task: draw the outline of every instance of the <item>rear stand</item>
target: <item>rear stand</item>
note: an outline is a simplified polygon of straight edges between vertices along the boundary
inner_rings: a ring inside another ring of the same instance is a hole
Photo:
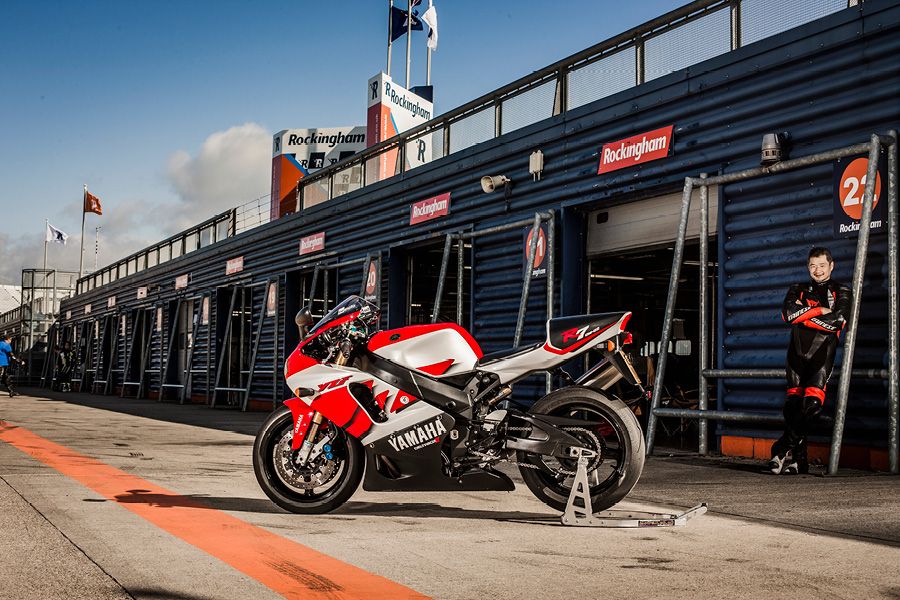
[[[688,520],[707,512],[707,503],[702,503],[686,511],[676,514],[642,512],[638,513],[627,513],[623,511],[603,511],[593,514],[586,469],[588,460],[596,456],[595,451],[579,448],[571,448],[572,458],[577,457],[576,474],[564,513],[561,517],[561,524],[570,526],[620,528],[657,527],[678,527],[686,525]]]

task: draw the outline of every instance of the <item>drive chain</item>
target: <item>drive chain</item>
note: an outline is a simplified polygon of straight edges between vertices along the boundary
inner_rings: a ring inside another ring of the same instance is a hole
[[[602,458],[602,451],[600,443],[598,439],[594,433],[587,429],[578,427],[563,427],[562,430],[569,432],[580,432],[585,434],[590,437],[594,444],[597,455],[587,467],[587,471],[591,471],[598,466]],[[541,470],[541,467],[530,463],[526,463],[512,460],[507,460],[508,463],[518,466],[537,470]],[[487,460],[495,460],[498,458],[473,450],[472,454]],[[530,432],[531,427],[507,427],[507,431],[513,431]],[[561,468],[553,470],[568,476],[574,476],[577,472]]]

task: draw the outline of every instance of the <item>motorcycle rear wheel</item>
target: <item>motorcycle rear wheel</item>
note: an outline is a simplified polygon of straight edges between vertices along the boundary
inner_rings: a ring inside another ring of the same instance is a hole
[[[364,449],[359,441],[328,421],[323,419],[313,443],[321,442],[326,435],[334,437],[330,442],[332,458],[328,459],[323,453],[304,467],[298,466],[294,460],[296,452],[289,450],[293,434],[293,421],[290,410],[286,407],[281,407],[272,413],[260,429],[254,442],[253,457],[254,471],[258,482],[264,492],[276,505],[290,512],[301,514],[318,514],[330,512],[345,503],[357,489],[363,475],[365,460]]]
[[[564,428],[585,442],[585,446],[599,452],[601,458],[588,463],[588,479],[593,513],[605,510],[619,502],[633,489],[643,470],[645,455],[644,439],[636,417],[622,401],[610,399],[595,390],[574,386],[554,391],[535,403],[529,413],[581,419],[602,424],[587,428],[591,434],[568,428]],[[534,495],[549,506],[564,512],[574,480],[575,461],[518,451],[517,462],[538,467],[519,466],[524,482]]]

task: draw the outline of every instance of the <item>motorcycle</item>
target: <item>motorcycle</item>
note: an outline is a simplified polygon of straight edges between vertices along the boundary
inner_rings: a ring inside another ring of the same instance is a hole
[[[575,480],[577,462],[587,456],[586,473],[593,511],[603,511],[623,499],[638,481],[644,465],[644,442],[637,419],[625,403],[606,391],[621,378],[643,391],[640,380],[622,349],[632,337],[625,330],[630,311],[554,318],[546,322],[546,340],[536,344],[484,355],[474,337],[455,323],[414,325],[378,332],[379,307],[353,295],[336,306],[311,329],[312,317],[305,308],[296,317],[302,340],[284,364],[285,378],[294,395],[270,415],[256,436],[253,452],[254,471],[261,488],[274,503],[291,512],[309,514],[331,512],[349,499],[360,484],[368,491],[512,491],[515,483],[495,466],[504,461],[516,464],[527,487],[538,499],[558,510],[564,510]],[[526,410],[516,408],[511,386],[532,374],[553,371],[570,384],[544,396]],[[559,366],[591,350],[600,351],[603,359],[574,382]]]

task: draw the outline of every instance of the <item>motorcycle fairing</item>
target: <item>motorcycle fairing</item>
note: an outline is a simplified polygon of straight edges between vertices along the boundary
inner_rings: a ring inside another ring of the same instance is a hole
[[[473,370],[476,363],[483,354],[478,344],[466,330],[454,323],[437,323],[439,324],[413,325],[376,333],[369,341],[368,350],[373,354],[409,369],[437,378],[448,377]]]
[[[321,412],[323,416],[366,444],[387,436],[392,432],[444,412],[429,403],[416,401],[418,396],[377,378],[373,374],[348,366],[339,366],[324,364],[309,358],[312,364],[286,377],[290,389],[314,389],[314,395],[293,399],[308,404],[312,410]],[[375,398],[383,398],[383,408],[389,416],[387,421],[378,422],[363,403],[351,393],[352,384],[360,384],[369,388]],[[292,354],[289,364],[309,364],[304,361],[295,360]]]
[[[366,491],[512,491],[515,484],[505,475],[494,470],[474,469],[457,477],[450,477],[444,474],[445,460],[442,456],[444,442],[455,424],[453,417],[446,413],[441,413],[434,417],[395,431],[391,435],[366,445],[367,465],[363,486]]]
[[[547,324],[547,340],[542,344],[537,344],[517,352],[478,364],[478,370],[494,373],[499,377],[501,384],[512,383],[534,372],[551,370],[576,356],[593,348],[623,332],[624,328],[631,316],[631,312],[620,312],[551,319]]]
[[[575,351],[600,335],[622,319],[625,313],[614,312],[612,313],[602,313],[550,319],[547,323],[547,339],[545,349],[558,353],[567,353]],[[623,330],[628,319],[626,318],[619,328]]]

